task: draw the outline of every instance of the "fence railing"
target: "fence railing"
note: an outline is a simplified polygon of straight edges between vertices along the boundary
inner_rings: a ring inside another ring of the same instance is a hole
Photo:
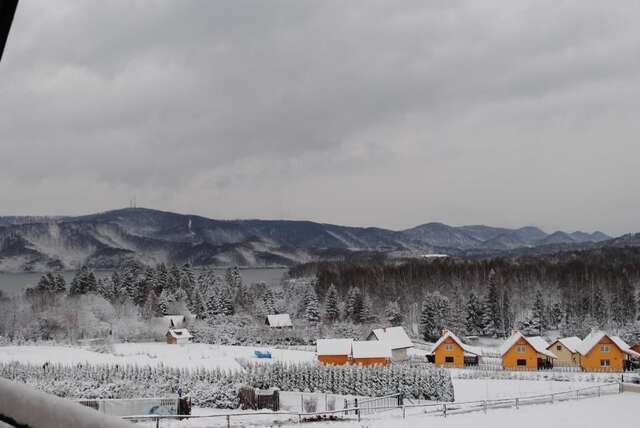
[[[487,400],[446,403],[386,403],[382,400],[398,398],[398,394],[361,401],[354,406],[336,410],[329,410],[314,412],[269,412],[235,413],[184,416],[178,415],[151,415],[129,416],[122,418],[128,420],[151,421],[155,422],[155,426],[159,427],[160,421],[164,419],[189,419],[222,418],[228,428],[231,427],[232,418],[241,417],[245,418],[261,415],[269,415],[274,417],[287,416],[298,422],[306,420],[317,420],[330,418],[355,419],[359,421],[366,415],[385,411],[400,410],[402,418],[421,415],[444,416],[476,412],[486,412],[491,409],[508,408],[517,408],[528,405],[560,402],[607,395],[619,394],[623,393],[623,383],[616,382],[553,393]]]

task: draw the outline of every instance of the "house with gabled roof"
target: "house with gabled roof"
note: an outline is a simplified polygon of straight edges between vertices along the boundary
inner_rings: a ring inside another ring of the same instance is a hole
[[[178,345],[186,344],[191,342],[193,337],[190,333],[186,328],[180,328],[176,329],[169,329],[166,334],[166,338],[167,344],[180,344]]]
[[[628,368],[631,364],[631,359],[640,359],[640,353],[632,350],[626,342],[617,336],[609,335],[601,331],[594,330],[583,340],[581,345],[578,349],[580,356],[580,365],[584,371],[604,371],[621,372]]]
[[[450,367],[463,367],[466,365],[477,365],[479,362],[479,358],[482,354],[481,349],[464,343],[453,333],[445,329],[442,335],[434,345],[431,352],[435,364]]]
[[[349,363],[351,359],[353,339],[341,338],[336,339],[318,339],[316,343],[316,351],[319,362],[326,364],[343,365]]]
[[[518,331],[514,331],[510,337],[506,340],[500,348],[500,353],[502,360],[502,365],[504,369],[513,370],[535,370],[545,368],[549,368],[553,366],[553,361],[558,358],[554,353],[548,350],[549,345],[541,336],[527,337]]]
[[[573,335],[572,337],[558,338],[550,344],[547,349],[554,353],[557,357],[557,362],[567,365],[579,365],[580,357],[578,350],[582,343],[581,339]]]
[[[394,327],[390,327],[380,328],[372,330],[367,339],[369,341],[375,340],[385,342],[391,350],[391,359],[394,361],[403,361],[409,359],[408,350],[415,346],[407,334],[403,327],[399,326]]]

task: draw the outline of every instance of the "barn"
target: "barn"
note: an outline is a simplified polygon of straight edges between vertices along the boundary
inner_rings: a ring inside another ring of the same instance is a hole
[[[272,314],[267,316],[265,320],[265,324],[272,328],[294,328],[289,314]]]
[[[445,330],[442,336],[434,345],[431,353],[435,364],[451,367],[463,367],[469,365],[479,365],[479,358],[482,354],[480,348],[471,346],[464,343],[452,332]]]
[[[391,357],[392,361],[403,361],[409,358],[407,350],[415,346],[407,334],[403,327],[399,326],[395,327],[390,327],[375,329],[371,332],[367,338],[368,341],[376,340],[387,344],[391,350]]]
[[[343,365],[350,363],[351,357],[353,339],[340,338],[338,339],[317,339],[316,349],[318,361],[325,364]]]
[[[178,345],[190,343],[193,337],[187,329],[181,328],[183,329],[169,329],[166,334],[166,338],[167,344],[180,344]]]
[[[556,355],[547,349],[549,345],[543,338],[538,336],[532,337],[526,337],[518,331],[514,331],[510,337],[506,340],[500,348],[500,353],[502,360],[502,365],[504,369],[519,370],[533,370],[553,367],[553,361],[557,359]]]
[[[584,371],[604,371],[621,372],[630,367],[632,359],[640,359],[640,353],[633,350],[619,337],[615,336],[611,336],[601,331],[592,331],[582,342],[578,350],[580,357],[580,365]]]
[[[557,362],[567,365],[579,365],[580,357],[578,350],[582,342],[580,338],[573,336],[574,337],[559,338],[552,342],[550,346],[547,349],[554,353],[557,357]]]
[[[389,365],[391,358],[391,350],[386,343],[378,341],[352,341],[352,360],[353,364],[368,365]]]

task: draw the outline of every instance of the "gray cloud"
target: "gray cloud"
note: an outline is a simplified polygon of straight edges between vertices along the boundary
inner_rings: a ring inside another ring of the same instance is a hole
[[[596,1],[441,1],[367,2],[233,1],[222,2],[174,1],[45,2],[21,1],[0,70],[0,197],[3,214],[77,213],[119,207],[135,196],[146,206],[219,217],[303,218],[358,225],[377,225],[398,228],[432,220],[512,226],[535,224],[549,229],[601,229],[614,234],[637,230],[639,178],[636,112],[640,106],[640,39],[637,28],[640,6],[631,0],[606,5]]]

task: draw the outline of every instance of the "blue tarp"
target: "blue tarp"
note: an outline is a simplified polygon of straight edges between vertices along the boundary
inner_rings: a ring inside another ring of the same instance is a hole
[[[272,358],[272,356],[270,352],[266,351],[255,351],[255,354],[257,358]]]

